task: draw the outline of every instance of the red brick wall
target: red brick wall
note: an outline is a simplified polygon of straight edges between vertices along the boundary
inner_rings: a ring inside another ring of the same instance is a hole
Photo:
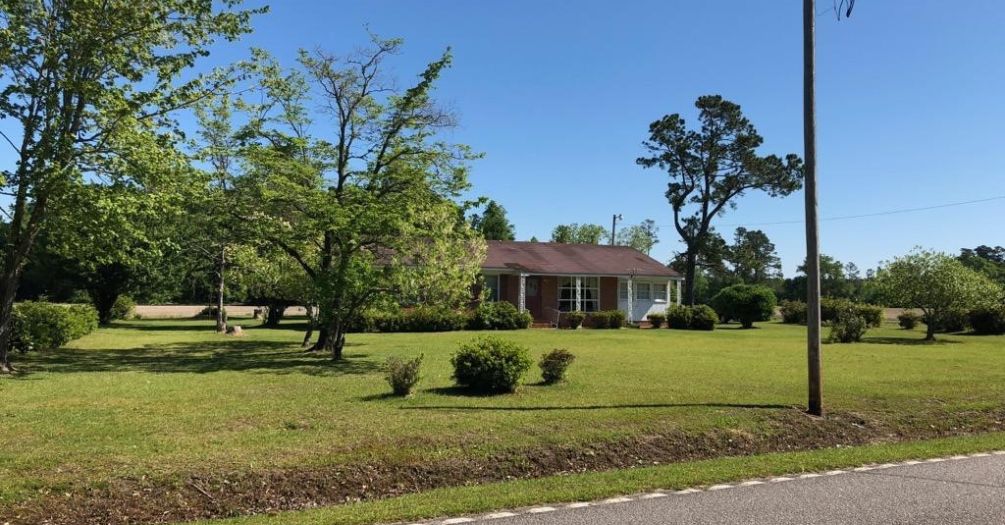
[[[612,310],[616,310],[618,307],[618,278],[614,277],[600,277],[600,303],[599,307],[601,311]]]

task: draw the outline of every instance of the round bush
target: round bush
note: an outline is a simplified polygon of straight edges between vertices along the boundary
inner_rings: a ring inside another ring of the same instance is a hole
[[[781,302],[779,306],[782,318],[782,322],[788,324],[807,324],[807,304],[801,301],[787,300]]]
[[[111,320],[123,320],[132,318],[135,312],[136,304],[134,300],[129,295],[119,295],[116,299],[111,310]]]
[[[906,311],[898,315],[898,323],[901,328],[908,330],[914,330],[921,320],[921,315],[911,311]]]
[[[554,349],[543,356],[539,362],[539,366],[542,371],[542,378],[544,383],[549,384],[553,384],[563,380],[567,369],[575,359],[575,355],[565,349]]]
[[[714,330],[715,325],[720,321],[714,309],[707,305],[695,305],[689,309],[691,311],[689,328],[693,330]]]
[[[586,318],[585,312],[577,311],[572,311],[565,314],[565,317],[568,323],[569,328],[574,329],[578,329],[584,322]]]
[[[832,324],[829,339],[832,342],[847,343],[859,342],[868,329],[868,322],[862,317],[850,311],[840,315]]]
[[[666,314],[657,312],[655,313],[647,314],[647,320],[649,321],[653,328],[660,329],[666,321]]]
[[[619,310],[609,310],[607,314],[608,327],[612,329],[619,329],[625,326],[627,321],[627,316],[623,311]]]
[[[1001,306],[977,308],[969,313],[969,322],[974,332],[983,335],[992,335],[1005,334],[1005,305]]]
[[[777,301],[775,294],[771,289],[761,286],[739,284],[724,288],[711,299],[711,305],[722,320],[726,322],[733,320],[739,321],[744,328],[751,328],[755,322],[771,320]]]
[[[423,356],[421,353],[418,357],[408,360],[396,356],[388,357],[386,364],[386,378],[393,391],[394,395],[402,396],[406,396],[410,395],[412,388],[416,385],[420,378],[419,374]]]
[[[671,305],[666,312],[668,327],[672,329],[689,329],[691,325],[692,310],[686,306],[678,305]]]
[[[861,303],[854,303],[854,310],[855,314],[863,319],[869,327],[881,327],[884,317],[884,311],[882,307],[874,305]]]
[[[26,301],[15,304],[13,314],[13,338],[15,346],[21,351],[51,349],[58,348],[71,341],[93,332],[98,326],[98,312],[93,306],[80,304],[64,305],[38,301]]]
[[[454,378],[458,385],[478,391],[491,393],[515,391],[519,385],[523,376],[532,364],[528,349],[515,343],[494,337],[481,337],[461,345],[458,351],[450,358],[454,369]]]

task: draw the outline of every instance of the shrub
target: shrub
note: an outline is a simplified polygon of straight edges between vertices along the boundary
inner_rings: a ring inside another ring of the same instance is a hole
[[[662,327],[662,326],[666,321],[667,317],[665,313],[657,312],[655,313],[647,314],[647,320],[651,323],[652,327],[657,329]]]
[[[450,358],[454,369],[454,379],[461,386],[484,392],[514,392],[519,385],[522,377],[532,364],[527,348],[512,342],[492,337],[481,337],[461,345],[458,351]]]
[[[14,331],[13,338],[15,347],[22,352],[33,349],[38,350],[58,348],[71,341],[93,332],[98,326],[98,312],[93,306],[80,304],[70,305],[63,305],[45,302],[26,301],[15,305],[13,315]]]
[[[878,327],[882,326],[884,315],[884,310],[882,307],[874,305],[861,303],[855,303],[853,307],[855,314],[862,318],[869,327]]]
[[[393,311],[376,311],[366,312],[353,326],[354,331],[389,332],[435,332],[463,330],[469,323],[469,316],[465,313],[442,307],[421,306],[415,308]]]
[[[918,325],[921,320],[921,315],[911,311],[906,311],[898,315],[898,323],[901,328],[908,330],[913,330]]]
[[[761,286],[738,284],[721,289],[711,300],[711,305],[721,319],[725,322],[733,320],[739,321],[744,328],[751,328],[754,322],[771,320],[778,299],[770,288]]]
[[[707,305],[696,305],[690,308],[691,312],[689,328],[693,330],[714,330],[715,325],[720,321],[714,309]]]
[[[532,316],[528,311],[520,312],[516,306],[506,301],[498,302],[483,302],[475,309],[468,327],[477,330],[512,330],[529,328],[534,320]]]
[[[690,308],[682,305],[673,305],[668,307],[666,313],[668,327],[674,329],[689,329],[691,325],[692,311]]]
[[[586,318],[585,312],[578,311],[572,311],[565,314],[566,319],[568,323],[569,328],[574,329],[578,329],[582,325]]]
[[[868,324],[865,319],[851,311],[848,311],[841,314],[836,320],[832,322],[829,341],[833,342],[846,343],[859,342],[868,329]]]
[[[545,384],[553,384],[563,380],[567,369],[575,359],[575,355],[565,349],[554,349],[543,356],[539,362],[539,366],[542,371],[542,379]]]
[[[821,321],[829,323],[836,321],[841,314],[855,309],[855,305],[852,301],[843,298],[825,297],[821,297]]]
[[[416,385],[420,378],[419,374],[423,356],[421,353],[418,357],[408,360],[396,356],[388,357],[386,364],[386,378],[393,391],[394,395],[402,396],[406,396],[410,395],[412,388]]]
[[[786,300],[781,302],[779,307],[781,314],[783,323],[792,324],[807,324],[807,305],[805,302],[792,300]]]
[[[111,310],[111,320],[123,320],[132,318],[135,312],[136,304],[134,300],[129,295],[119,295],[116,299]]]
[[[216,317],[217,311],[217,306],[206,306],[200,310],[200,312],[196,314],[195,318],[208,318],[212,319]],[[225,317],[227,313],[225,306],[223,310]]]
[[[986,335],[1005,334],[1005,304],[1000,306],[984,307],[973,310],[969,312],[968,319],[973,331],[978,334]]]
[[[587,325],[592,328],[599,329],[607,329],[610,325],[610,316],[608,311],[599,311],[595,312],[592,312],[587,315]]]
[[[626,325],[627,317],[623,311],[619,310],[611,310],[606,312],[608,324],[608,328],[615,329],[620,329]]]

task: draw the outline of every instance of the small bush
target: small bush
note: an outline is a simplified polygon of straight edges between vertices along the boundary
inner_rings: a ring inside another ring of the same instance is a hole
[[[586,318],[585,312],[577,311],[572,311],[565,314],[566,319],[568,323],[569,328],[573,329],[577,329],[582,326]]]
[[[98,314],[93,306],[80,304],[64,305],[45,302],[27,301],[14,305],[13,320],[14,325],[13,336],[14,346],[20,351],[52,349],[60,347],[71,341],[93,332],[98,326]]]
[[[782,322],[788,324],[807,324],[807,304],[801,301],[787,300],[780,303],[780,310],[782,318]]]
[[[532,316],[528,311],[520,312],[516,306],[506,301],[498,302],[482,302],[474,311],[468,328],[478,330],[512,330],[529,328],[534,320]]]
[[[206,318],[215,319],[217,314],[217,306],[206,306],[200,310],[200,312],[196,314],[195,318]],[[224,317],[227,313],[224,306]]]
[[[627,316],[623,311],[619,310],[611,310],[607,312],[608,328],[615,329],[619,329],[625,326],[627,321]]]
[[[715,325],[720,321],[714,309],[707,305],[696,305],[691,308],[691,316],[689,328],[693,330],[714,330]]]
[[[605,329],[609,327],[610,323],[609,311],[598,311],[596,312],[592,312],[588,314],[586,324],[590,327],[596,329]]]
[[[136,303],[129,295],[119,295],[116,299],[111,310],[111,320],[122,320],[131,319],[135,313]]]
[[[1005,334],[1005,305],[1000,306],[986,307],[976,309],[971,311],[968,316],[970,325],[975,333],[983,335],[992,335]]]
[[[545,384],[553,384],[563,380],[567,369],[575,359],[575,355],[565,349],[554,349],[543,356],[539,362],[539,366],[542,371],[542,379]]]
[[[649,321],[653,328],[660,329],[665,322],[667,317],[665,313],[656,312],[647,315],[647,320]]]
[[[482,337],[461,345],[460,349],[450,358],[454,369],[454,380],[461,386],[484,392],[514,392],[519,385],[523,376],[532,364],[528,349],[513,342],[491,337]]]
[[[386,364],[386,378],[393,391],[394,395],[402,396],[406,396],[410,395],[412,389],[418,382],[420,378],[420,367],[424,356],[420,354],[418,357],[408,360],[396,356],[388,357]]]
[[[673,305],[667,308],[666,314],[668,327],[672,329],[689,329],[691,325],[692,311],[690,308],[682,305]]]
[[[904,329],[909,330],[915,329],[921,320],[921,315],[911,311],[905,311],[897,316],[899,326]]]
[[[829,341],[833,342],[846,343],[859,342],[868,329],[868,322],[860,316],[850,311],[842,314],[831,324],[831,331],[829,337]]]
[[[739,321],[744,328],[752,328],[754,322],[768,321],[774,313],[777,299],[773,291],[769,288],[761,286],[738,284],[721,289],[711,300],[711,305],[721,319],[725,322],[735,320]]]
[[[355,324],[353,331],[363,331],[391,333],[396,332],[441,332],[462,330],[470,324],[470,317],[465,313],[442,307],[421,306],[415,308],[393,311],[379,311],[367,312]]]
[[[882,326],[884,315],[884,310],[882,307],[874,305],[861,303],[855,303],[853,307],[855,314],[864,319],[869,327],[877,328]]]

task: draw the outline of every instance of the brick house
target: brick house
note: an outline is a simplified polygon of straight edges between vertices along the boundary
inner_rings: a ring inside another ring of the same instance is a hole
[[[644,321],[647,314],[664,311],[669,304],[680,304],[683,276],[649,256],[629,247],[600,245],[533,242],[488,241],[486,258],[482,265],[483,286],[487,289],[487,300],[507,301],[531,313],[536,323],[561,324],[563,312],[576,311],[592,312],[618,309],[624,311],[630,321]]]

